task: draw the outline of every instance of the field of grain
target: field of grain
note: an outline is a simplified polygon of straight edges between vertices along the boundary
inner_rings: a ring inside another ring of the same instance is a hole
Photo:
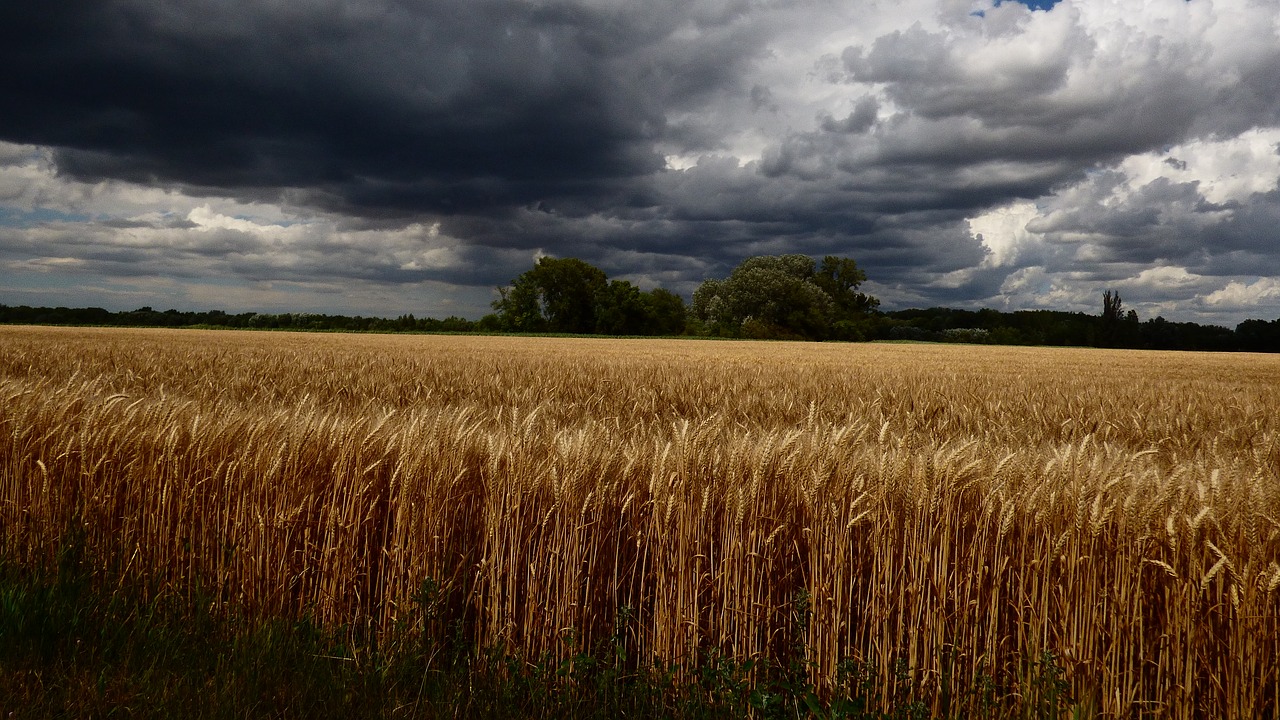
[[[50,566],[72,541],[105,578],[269,614],[310,613],[325,622],[386,627],[414,616],[427,634],[528,656],[567,656],[621,635],[635,658],[681,663],[711,651],[738,658],[804,659],[819,688],[834,682],[839,661],[849,658],[881,668],[880,691],[890,694],[896,661],[940,696],[1044,652],[1055,653],[1080,707],[1111,716],[1258,717],[1276,714],[1280,674],[1280,356],[961,346],[346,335],[0,327],[0,553],[22,564]],[[420,613],[422,588],[433,587],[430,612]]]

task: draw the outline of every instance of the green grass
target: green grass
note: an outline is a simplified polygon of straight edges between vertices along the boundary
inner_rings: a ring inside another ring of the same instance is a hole
[[[863,664],[842,664],[837,696],[824,700],[813,690],[802,663],[774,667],[707,653],[690,673],[628,657],[624,627],[612,638],[561,663],[522,661],[495,647],[478,651],[458,643],[435,645],[422,640],[408,626],[380,637],[349,627],[323,628],[308,620],[252,619],[236,614],[213,614],[199,601],[140,601],[137,595],[78,573],[74,560],[65,559],[57,573],[40,574],[0,563],[0,718],[410,718],[793,718],[908,719],[929,717],[928,704],[904,662],[898,665],[896,697],[885,707],[866,700],[876,679]],[[1067,706],[1061,672],[1050,656],[1036,660],[1015,684],[991,682],[973,690],[981,717],[1058,718]],[[431,584],[426,582],[419,608],[431,613]],[[803,621],[804,598],[799,598],[798,622]]]

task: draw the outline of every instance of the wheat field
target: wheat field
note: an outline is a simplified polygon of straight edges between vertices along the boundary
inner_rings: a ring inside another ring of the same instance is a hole
[[[565,657],[622,633],[635,658],[680,664],[712,651],[736,658],[803,657],[817,686],[830,687],[844,658],[879,667],[879,693],[891,694],[895,663],[904,662],[921,686],[943,694],[1040,652],[1055,653],[1080,707],[1100,716],[1274,717],[1280,678],[1280,356],[929,345],[350,335],[6,327],[0,333],[0,552],[26,566],[49,566],[73,539],[102,578],[251,611],[380,628],[408,620],[426,580],[438,591],[420,632],[533,657]]]

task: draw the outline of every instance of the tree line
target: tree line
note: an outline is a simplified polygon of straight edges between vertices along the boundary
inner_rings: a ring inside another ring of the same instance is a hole
[[[723,279],[707,279],[694,291],[691,303],[663,288],[644,290],[625,280],[610,280],[602,270],[576,258],[543,258],[499,290],[492,313],[476,321],[458,317],[420,319],[411,314],[390,318],[303,313],[251,313],[157,311],[150,307],[117,313],[100,308],[0,306],[0,323],[20,324],[230,328],[362,332],[429,332],[538,333],[627,336],[708,336],[733,338],[848,341],[889,340],[1018,345],[1045,345],[1184,350],[1280,352],[1280,320],[1249,319],[1232,328],[1154,318],[1142,322],[1134,310],[1125,310],[1118,292],[1105,291],[1100,315],[1048,310],[1003,312],[992,309],[966,310],[940,307],[883,312],[878,299],[860,290],[867,277],[851,258],[828,256],[819,261],[801,254],[748,257]]]
[[[470,332],[476,330],[476,323],[461,317],[449,317],[442,320],[430,318],[419,319],[410,314],[389,318],[310,313],[265,313],[249,312],[233,314],[218,310],[192,312],[173,309],[158,311],[149,306],[130,311],[113,312],[97,307],[82,308],[15,306],[0,305],[0,324],[143,327],[177,327],[364,332]]]
[[[508,331],[619,335],[694,335],[772,339],[866,339],[860,326],[880,304],[878,300],[857,290],[867,278],[852,259],[828,256],[820,263],[805,255],[756,256],[743,261],[727,278],[706,280],[694,293],[692,306],[687,307],[681,297],[660,287],[646,292],[626,281],[609,280],[603,271],[575,258],[544,258],[499,291],[500,297],[493,305],[496,312],[480,322]]]

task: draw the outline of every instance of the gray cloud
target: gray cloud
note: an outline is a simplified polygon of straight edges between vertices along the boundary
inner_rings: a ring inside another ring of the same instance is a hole
[[[861,134],[868,131],[874,126],[878,118],[879,104],[874,97],[864,97],[857,102],[852,112],[844,118],[838,120],[825,113],[820,115],[822,129],[828,132]]]

